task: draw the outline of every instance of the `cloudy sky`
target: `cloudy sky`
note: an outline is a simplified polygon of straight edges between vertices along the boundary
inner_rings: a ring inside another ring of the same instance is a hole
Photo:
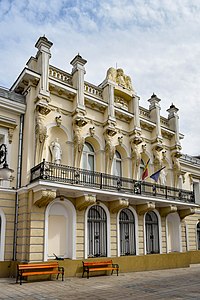
[[[35,56],[36,52],[34,46],[37,39],[45,34],[47,38],[53,42],[51,64],[52,64],[71,73],[70,61],[78,52],[88,61],[86,67],[86,80],[97,85],[102,82],[105,77],[106,71],[110,66],[123,68],[126,74],[131,76],[133,84],[137,93],[141,98],[140,105],[147,108],[149,104],[148,100],[153,92],[161,99],[161,114],[167,118],[166,110],[173,103],[179,108],[180,122],[180,130],[185,136],[182,144],[184,153],[195,155],[200,154],[200,102],[199,98],[200,90],[200,0],[42,0],[38,1],[32,0],[0,0],[0,86],[10,88],[12,84],[25,65],[30,56]]]

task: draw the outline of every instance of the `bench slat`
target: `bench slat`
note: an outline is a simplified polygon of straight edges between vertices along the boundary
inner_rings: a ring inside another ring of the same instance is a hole
[[[59,266],[57,265],[53,265],[55,266],[49,265],[43,265],[45,266],[39,265],[41,266],[24,266],[26,267],[21,266],[17,269],[22,270],[24,270],[29,269],[27,270],[32,269],[49,269],[56,268]]]
[[[105,268],[100,267],[98,268],[90,268],[89,271],[93,271],[106,270],[117,270],[117,268],[114,268],[110,267],[112,268],[107,267]]]
[[[39,275],[54,274],[58,274],[58,271],[54,270],[56,271],[41,271],[37,272],[39,271],[32,272],[26,271],[28,272],[24,272],[20,275],[25,276]]]

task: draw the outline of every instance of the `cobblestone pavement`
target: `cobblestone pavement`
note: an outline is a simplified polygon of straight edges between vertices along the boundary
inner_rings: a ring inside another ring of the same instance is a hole
[[[46,300],[58,300],[62,299],[73,300],[80,300],[84,299],[91,300],[116,299],[114,300],[143,299],[153,300],[158,298],[159,300],[166,299],[175,300],[182,299],[186,299],[190,300],[195,299],[200,299],[200,266],[196,267],[177,269],[127,273],[120,273],[118,277],[114,274],[111,276],[93,276],[88,279],[84,278],[65,278],[64,283],[60,280],[50,280],[30,282],[24,282],[21,286],[15,283],[15,279],[11,278],[0,278],[0,299],[4,300],[8,299],[21,300]]]

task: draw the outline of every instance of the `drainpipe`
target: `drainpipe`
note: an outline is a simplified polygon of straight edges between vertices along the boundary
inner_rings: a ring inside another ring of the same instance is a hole
[[[17,243],[17,238],[18,220],[18,207],[19,203],[18,190],[21,186],[21,176],[22,158],[22,153],[23,135],[24,119],[24,115],[22,114],[21,113],[20,119],[20,123],[19,138],[19,142],[18,159],[17,172],[16,185],[15,204],[15,213],[14,228],[13,247],[13,261],[16,261]]]

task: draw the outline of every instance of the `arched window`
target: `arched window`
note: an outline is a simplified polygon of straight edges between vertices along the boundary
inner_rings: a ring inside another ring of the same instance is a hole
[[[76,213],[75,209],[73,205],[70,201],[65,199],[64,201],[56,200],[48,205],[45,214],[45,243],[44,258],[45,260],[54,258],[54,254],[60,257],[67,258],[76,259],[76,242],[75,238],[76,234]]]
[[[115,152],[114,163],[114,175],[118,176],[119,177],[123,176],[122,175],[122,161],[120,153],[117,151]]]
[[[83,151],[82,164],[83,169],[89,170],[90,171],[94,171],[95,167],[94,165],[95,163],[95,155],[94,150],[92,146],[92,145],[87,142],[84,145]]]
[[[88,212],[87,224],[88,228],[88,257],[103,257],[107,256],[107,219],[106,214],[104,210],[101,206],[97,205],[95,205],[90,208]]]
[[[159,253],[159,234],[158,219],[157,214],[156,216],[155,212],[151,211],[152,212],[148,212],[145,217],[146,236],[146,253],[148,254]]]
[[[135,219],[133,214],[131,210],[126,208],[120,212],[119,218],[120,236],[120,254],[121,256],[128,255],[135,255],[136,253],[135,233]]]
[[[197,227],[197,249],[200,250],[200,222],[198,222]]]

